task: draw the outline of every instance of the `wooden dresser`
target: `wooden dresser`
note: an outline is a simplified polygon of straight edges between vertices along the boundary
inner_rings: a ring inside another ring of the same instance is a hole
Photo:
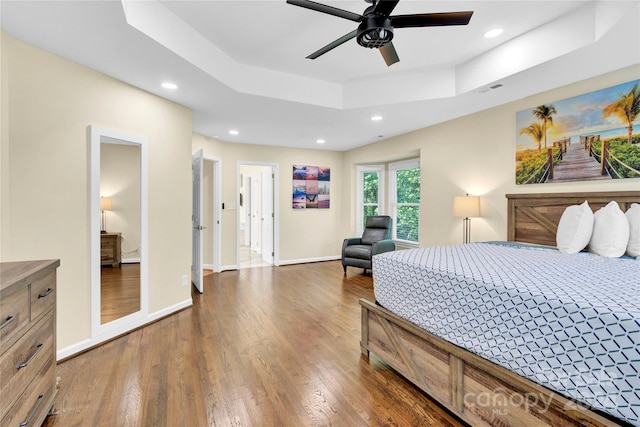
[[[57,391],[56,381],[56,270],[60,263],[58,259],[38,261],[12,262],[0,263],[0,427],[11,426],[40,426],[52,408]]]
[[[121,260],[121,233],[117,232],[105,232],[101,234],[101,265],[109,265],[115,268],[120,266]]]

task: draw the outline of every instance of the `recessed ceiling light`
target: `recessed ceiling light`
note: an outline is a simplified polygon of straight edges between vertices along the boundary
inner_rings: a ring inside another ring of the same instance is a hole
[[[178,87],[175,83],[167,82],[163,82],[161,86],[166,89],[169,89],[174,90],[178,88]]]
[[[371,117],[371,120],[374,121],[380,121],[382,120],[382,116],[379,115],[375,115]]]
[[[319,144],[324,144],[326,141],[323,139],[318,139],[315,141]]]
[[[235,130],[229,130],[229,134],[231,135],[235,135],[234,136],[239,134],[239,131]]]
[[[487,38],[493,38],[498,36],[502,34],[503,33],[503,29],[499,28],[494,28],[496,29],[492,29],[484,33],[484,37]]]

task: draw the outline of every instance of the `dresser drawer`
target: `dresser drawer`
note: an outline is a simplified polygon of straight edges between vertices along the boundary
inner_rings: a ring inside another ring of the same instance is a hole
[[[0,354],[5,351],[5,347],[13,341],[12,338],[16,336],[29,322],[29,286],[23,286],[25,287],[15,288],[11,291],[0,294]]]
[[[0,384],[0,403],[9,404],[17,398],[17,392],[32,381],[45,366],[55,362],[55,355],[52,331],[53,327],[53,311],[51,311],[35,324],[28,333],[24,334],[13,346],[0,356],[0,376],[2,380]]]
[[[41,426],[53,405],[57,392],[56,381],[56,342],[55,338],[56,308],[56,270],[60,264],[59,260],[34,260],[32,261],[0,262],[0,427]]]
[[[101,248],[101,261],[104,262],[113,262],[114,258],[113,253],[113,249],[111,248]]]
[[[41,278],[34,280],[31,285],[31,320],[35,320],[44,313],[52,309],[55,303],[56,277],[55,271],[53,271]]]
[[[53,405],[55,397],[57,391],[55,385],[55,362],[52,357],[39,372],[34,380],[18,398],[14,405],[9,409],[0,422],[0,427],[16,427],[21,425],[30,426],[40,426],[43,422]]]
[[[121,233],[117,232],[109,232],[107,233],[101,233],[101,265],[110,265],[113,267],[119,267],[121,260]]]

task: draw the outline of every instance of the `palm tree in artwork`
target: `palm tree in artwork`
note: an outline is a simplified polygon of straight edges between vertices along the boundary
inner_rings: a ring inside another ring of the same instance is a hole
[[[633,123],[640,115],[640,87],[638,83],[636,83],[627,94],[622,94],[620,98],[603,109],[603,117],[605,118],[613,114],[620,118],[627,125],[628,135],[628,141],[630,145],[632,143]]]
[[[538,148],[538,151],[541,151],[541,142],[543,138],[544,133],[543,126],[539,123],[532,123],[530,126],[520,129],[520,135],[526,134],[532,137],[537,144]]]
[[[547,128],[553,125],[553,114],[557,114],[557,110],[553,104],[548,105],[541,105],[534,109],[532,113],[538,120],[542,121],[542,125],[544,140],[544,148],[547,148]]]

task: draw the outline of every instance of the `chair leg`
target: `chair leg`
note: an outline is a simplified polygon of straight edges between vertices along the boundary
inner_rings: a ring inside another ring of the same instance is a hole
[[[347,265],[343,265],[344,272],[345,276],[347,272]]]

